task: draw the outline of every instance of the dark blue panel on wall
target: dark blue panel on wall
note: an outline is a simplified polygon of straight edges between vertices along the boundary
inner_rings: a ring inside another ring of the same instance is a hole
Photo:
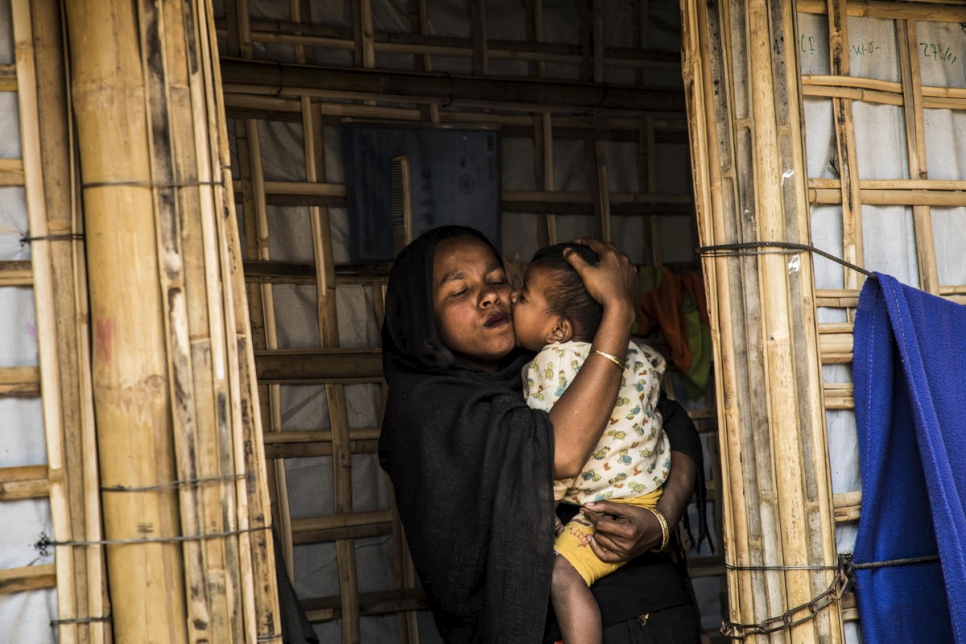
[[[404,128],[369,125],[349,125],[345,127],[344,154],[351,239],[350,252],[352,262],[384,262],[393,260],[393,247],[390,205],[390,160],[403,154],[408,157],[411,171],[413,238],[436,226],[450,224],[470,226],[480,230],[500,248],[500,144],[498,132],[491,130],[418,127]]]

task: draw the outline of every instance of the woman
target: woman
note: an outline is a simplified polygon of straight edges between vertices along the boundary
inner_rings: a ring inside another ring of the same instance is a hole
[[[380,442],[380,460],[392,479],[410,549],[439,630],[447,642],[488,642],[533,644],[553,635],[554,625],[547,620],[554,537],[552,479],[577,476],[604,429],[616,399],[620,374],[606,358],[589,359],[550,413],[528,409],[521,394],[520,367],[531,357],[515,348],[510,305],[511,289],[496,251],[479,232],[450,225],[426,233],[400,253],[390,274],[383,331],[384,372],[390,389]],[[635,560],[592,588],[601,606],[605,642],[697,642],[697,627],[686,575],[666,554],[647,553],[663,536],[657,517],[645,510],[603,502],[583,510],[598,530],[591,546],[604,561]],[[633,316],[634,271],[627,258],[610,245],[587,241],[601,258],[595,267],[569,257],[592,296],[602,304],[605,313],[592,345],[601,352],[624,358]],[[672,448],[672,468],[659,509],[673,527],[690,499],[700,451],[692,426],[684,443],[666,426]],[[678,639],[656,639],[670,623]]]

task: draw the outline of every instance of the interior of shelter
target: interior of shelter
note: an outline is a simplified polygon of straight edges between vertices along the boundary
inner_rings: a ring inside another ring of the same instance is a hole
[[[966,166],[966,13],[956,2],[866,3],[847,0],[733,3],[577,0],[212,0],[197,10],[213,38],[211,82],[223,103],[225,121],[204,124],[224,137],[244,284],[230,301],[242,303],[252,350],[271,515],[289,577],[321,641],[416,644],[440,641],[426,607],[376,452],[385,394],[379,346],[383,302],[397,218],[411,234],[442,223],[468,223],[487,230],[517,279],[534,250],[581,236],[612,240],[639,266],[640,336],[670,358],[665,390],[687,408],[703,440],[713,543],[691,552],[690,567],[705,631],[716,642],[722,620],[741,622],[777,614],[828,586],[826,573],[726,570],[726,564],[823,562],[853,548],[861,501],[852,376],[852,329],[863,273],[820,256],[767,243],[799,242],[959,303],[966,302]],[[36,547],[43,534],[62,540],[65,507],[99,508],[98,492],[51,475],[65,458],[88,487],[98,474],[82,465],[96,449],[92,404],[63,419],[64,440],[48,392],[62,388],[62,406],[92,398],[87,291],[83,209],[77,122],[63,121],[64,167],[43,166],[66,177],[63,208],[48,194],[46,220],[37,215],[44,188],[31,184],[31,150],[51,132],[40,102],[23,98],[55,69],[70,76],[69,52],[81,39],[66,3],[0,0],[0,329],[0,584],[0,640],[110,642],[109,589],[99,553],[99,511],[70,514],[74,535],[89,535],[71,576],[59,549]],[[74,249],[56,278],[70,284],[69,321],[55,330],[53,316],[66,296],[37,271],[52,234]],[[861,642],[853,593],[847,593],[813,640]],[[53,382],[52,351],[75,365]],[[736,242],[761,246],[701,252],[699,248]],[[68,609],[64,578],[80,587]],[[46,67],[43,51],[60,49]]]

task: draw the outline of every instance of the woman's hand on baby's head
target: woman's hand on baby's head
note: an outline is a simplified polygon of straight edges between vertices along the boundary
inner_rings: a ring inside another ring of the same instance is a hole
[[[613,244],[593,239],[577,238],[574,243],[586,245],[598,254],[599,260],[596,265],[588,263],[573,250],[564,251],[564,257],[579,274],[589,294],[604,307],[615,305],[628,305],[632,310],[637,283],[637,271],[626,254],[621,251]]]

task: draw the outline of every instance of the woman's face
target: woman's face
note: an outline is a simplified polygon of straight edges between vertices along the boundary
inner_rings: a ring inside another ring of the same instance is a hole
[[[490,247],[482,241],[469,235],[444,239],[436,246],[433,267],[433,306],[437,330],[443,343],[448,349],[468,363],[486,370],[497,370],[499,360],[508,354],[515,346],[515,341],[510,306],[511,287],[508,283],[502,265]]]

